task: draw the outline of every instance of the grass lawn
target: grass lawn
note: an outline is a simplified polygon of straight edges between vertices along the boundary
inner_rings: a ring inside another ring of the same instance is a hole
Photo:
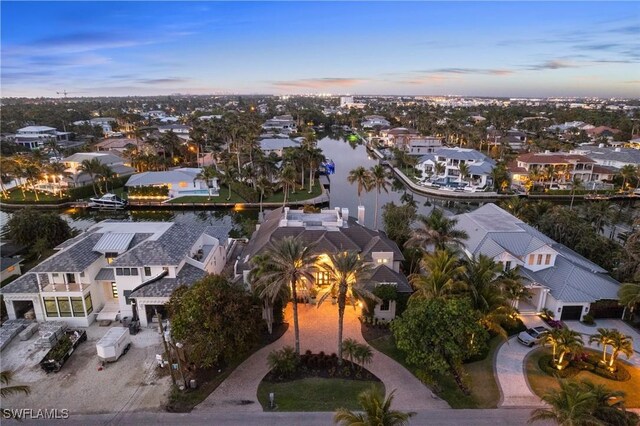
[[[210,197],[206,196],[187,196],[175,198],[167,202],[170,203],[246,203],[246,201],[236,193],[233,190],[231,193],[231,197],[228,201],[227,199],[229,196],[229,190],[227,186],[222,185],[219,192],[219,195]]]
[[[640,408],[640,369],[629,364],[623,363],[625,367],[631,375],[631,379],[623,382],[607,379],[587,371],[582,371],[568,380],[582,380],[587,379],[596,384],[601,384],[613,390],[626,392],[625,405],[628,408]],[[528,357],[526,361],[526,369],[528,381],[534,393],[541,397],[549,390],[559,388],[559,381],[554,377],[550,376],[541,370],[539,366],[539,359],[544,355],[550,353],[550,349],[546,348],[539,348],[532,352]]]
[[[340,379],[336,378],[332,379],[314,377],[279,383],[261,382],[258,388],[258,398],[264,410],[269,410],[269,393],[274,392],[278,411],[334,411],[338,408],[345,408],[353,410],[360,408],[357,399],[358,394],[375,384],[384,394],[384,386],[381,382],[373,381],[364,381]]]
[[[35,193],[30,190],[25,190],[25,197],[23,197],[22,191],[16,188],[8,191],[8,199],[3,198],[2,200],[10,204],[13,203],[35,203],[36,201]],[[38,191],[39,202],[46,203],[54,203],[66,201],[66,197],[60,198],[59,196],[55,196],[51,193],[46,192]]]
[[[452,408],[496,408],[500,395],[493,368],[494,355],[501,341],[499,337],[494,337],[490,342],[489,353],[485,359],[464,365],[463,367],[467,374],[467,378],[471,388],[471,394],[466,396],[462,393],[452,377],[447,375],[432,377],[429,384],[440,397],[448,402]],[[387,335],[367,342],[373,347],[395,360],[406,368],[419,378],[416,368],[406,362],[404,354],[396,346],[392,335]]]
[[[292,202],[297,201],[301,201],[314,198],[318,196],[322,193],[320,185],[317,179],[311,194],[309,194],[308,189],[308,185],[306,185],[304,189],[297,188],[295,193],[289,192],[287,200]],[[279,191],[271,196],[264,199],[263,202],[283,202],[284,195],[283,191]]]

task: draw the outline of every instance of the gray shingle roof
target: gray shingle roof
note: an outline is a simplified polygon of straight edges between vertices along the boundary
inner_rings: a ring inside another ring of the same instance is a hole
[[[47,259],[32,269],[33,272],[82,272],[93,263],[101,257],[101,253],[93,251],[93,248],[103,235],[101,234],[91,233],[77,243],[65,250],[57,253]]]
[[[4,271],[6,269],[23,261],[22,260],[21,258],[15,258],[3,257],[1,258],[0,259],[0,270]]]
[[[28,273],[23,275],[0,289],[0,294],[32,293],[39,293],[39,289],[36,274],[34,273]],[[41,278],[43,286],[45,286],[49,284],[48,278],[46,274],[41,274]]]
[[[185,264],[175,278],[163,278],[138,289],[131,293],[129,297],[170,297],[173,292],[179,287],[183,285],[191,286],[196,282],[208,275],[207,271],[199,269],[189,264]]]
[[[413,291],[411,287],[408,282],[407,278],[402,274],[391,269],[384,265],[380,265],[375,268],[373,273],[370,279],[371,283],[366,287],[370,290],[374,289],[373,283],[388,283],[395,282],[397,285],[397,291],[403,293],[410,293]]]
[[[111,265],[112,267],[151,266],[159,266],[178,265],[188,254],[188,252],[205,230],[206,225],[202,224],[182,224],[174,223],[167,231],[156,240],[147,240],[137,245],[127,252],[116,258]]]
[[[101,268],[97,275],[96,274],[95,280],[110,281],[114,280],[115,278],[114,269],[112,268]]]

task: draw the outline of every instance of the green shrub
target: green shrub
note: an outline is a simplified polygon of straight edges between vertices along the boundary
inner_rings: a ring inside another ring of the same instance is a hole
[[[600,365],[596,366],[592,372],[600,376],[611,380],[620,381],[625,381],[630,380],[631,376],[628,370],[619,363],[617,363],[617,368],[613,372],[606,368],[602,368]]]
[[[168,197],[169,193],[169,188],[166,184],[161,186],[149,186],[133,187],[129,188],[128,192],[130,197],[141,196],[153,196],[160,197],[158,196]]]
[[[594,325],[595,323],[593,316],[590,314],[586,314],[583,318],[583,323],[587,325]]]
[[[546,354],[540,358],[538,363],[541,370],[547,374],[551,376],[555,376],[561,378],[569,378],[574,376],[579,373],[580,370],[574,366],[570,364],[566,361],[562,363],[566,366],[562,370],[558,370],[553,364],[552,355]]]
[[[292,377],[296,372],[300,364],[300,357],[291,346],[286,346],[280,350],[273,350],[268,356],[268,364],[275,374],[284,378]]]

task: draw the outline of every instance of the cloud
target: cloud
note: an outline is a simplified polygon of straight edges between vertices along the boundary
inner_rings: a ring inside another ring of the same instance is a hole
[[[158,85],[164,84],[183,83],[189,81],[189,79],[174,77],[170,77],[166,78],[146,79],[142,79],[138,80],[138,83],[145,84],[153,85],[160,84]]]
[[[514,73],[514,70],[500,69],[490,69],[468,68],[457,68],[451,67],[449,68],[443,68],[421,71],[420,72],[432,73],[445,74],[475,74],[498,75],[508,75]]]
[[[439,75],[435,74],[430,74],[432,75],[427,75],[411,77],[398,81],[398,83],[403,84],[413,85],[436,84],[440,83],[444,81],[456,79],[455,77]]]
[[[45,48],[47,52],[60,53],[71,53],[89,51],[93,51],[101,49],[109,49],[129,47],[153,43],[150,41],[137,39],[130,37],[126,37],[114,33],[96,32],[75,32],[47,37],[38,39],[17,47],[24,50],[42,52]]]
[[[640,35],[640,24],[637,24],[633,25],[624,26],[620,27],[609,30],[609,32],[618,34],[633,35]]]
[[[563,60],[555,59],[553,60],[549,60],[542,63],[530,66],[525,69],[530,70],[554,70],[568,68],[573,68],[580,67],[581,65],[571,62]]]
[[[332,87],[348,87],[359,84],[367,80],[364,79],[354,78],[311,78],[309,79],[303,79],[271,82],[272,85],[279,88],[305,88],[320,89]]]

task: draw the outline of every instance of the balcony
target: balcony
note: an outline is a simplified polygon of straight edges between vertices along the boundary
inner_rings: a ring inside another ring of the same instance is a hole
[[[48,283],[43,286],[42,292],[82,292],[88,288],[92,285],[88,283],[71,283],[67,284],[63,283]]]

